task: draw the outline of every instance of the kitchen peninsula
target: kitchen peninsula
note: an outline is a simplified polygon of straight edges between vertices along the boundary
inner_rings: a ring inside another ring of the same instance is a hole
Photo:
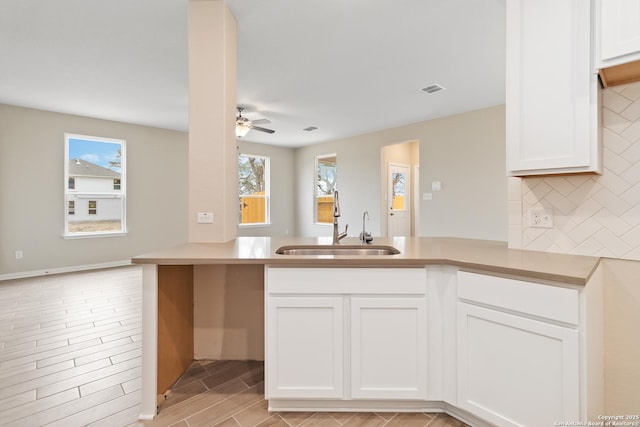
[[[598,258],[508,249],[506,243],[456,238],[375,238],[375,244],[393,246],[401,252],[396,255],[276,255],[280,246],[331,244],[330,238],[289,238],[241,237],[225,243],[192,243],[135,257],[132,262],[143,265],[143,401],[141,419],[154,417],[158,400],[195,358],[227,357],[265,360],[265,394],[271,410],[384,411],[444,411],[473,425],[541,425],[556,421],[589,420],[604,412],[602,308],[602,279]],[[237,322],[228,320],[252,316],[258,319],[250,330],[239,330]],[[212,326],[211,317],[231,324],[222,332]],[[342,245],[360,244],[356,238],[345,238]],[[222,338],[231,342],[226,353],[219,342]],[[236,297],[233,309],[223,306]]]

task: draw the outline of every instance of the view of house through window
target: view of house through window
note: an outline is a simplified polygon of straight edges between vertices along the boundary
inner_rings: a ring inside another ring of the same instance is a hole
[[[65,134],[65,236],[85,236],[122,233],[126,232],[125,215],[125,140],[67,134]]]
[[[315,205],[316,223],[333,223],[333,195],[336,188],[336,176],[337,158],[336,154],[316,156],[315,198],[316,202]]]
[[[270,222],[269,209],[269,157],[244,154],[239,154],[238,161],[239,197],[240,206],[239,215],[239,225],[262,224],[267,224]]]

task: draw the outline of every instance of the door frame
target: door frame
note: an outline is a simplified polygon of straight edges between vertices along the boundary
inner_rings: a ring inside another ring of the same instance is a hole
[[[410,213],[411,217],[411,236],[417,236],[420,229],[420,207],[418,207],[420,190],[419,173],[413,173],[418,171],[420,163],[420,142],[417,138],[403,141],[389,143],[381,146],[380,164],[380,235],[384,237],[388,237],[388,210],[389,206],[388,197],[389,192],[388,185],[388,163],[409,165],[411,174],[411,195],[413,202]],[[402,145],[406,145],[407,151],[413,153],[404,160],[400,160],[389,154],[391,149]]]

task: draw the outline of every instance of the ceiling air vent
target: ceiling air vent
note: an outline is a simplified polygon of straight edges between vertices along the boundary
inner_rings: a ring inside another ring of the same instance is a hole
[[[313,131],[318,129],[319,128],[314,126],[310,126],[308,127],[301,130],[303,130],[309,132]]]
[[[419,90],[421,91],[428,94],[432,94],[446,89],[442,86],[438,84],[433,84],[422,88]]]

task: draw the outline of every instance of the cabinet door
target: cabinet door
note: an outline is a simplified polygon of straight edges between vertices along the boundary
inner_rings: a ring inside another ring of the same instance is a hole
[[[640,55],[640,2],[637,0],[599,0],[600,42],[600,60],[605,61],[619,57],[636,53]]]
[[[599,171],[598,124],[598,100],[597,77],[592,71],[591,60],[591,7],[589,1],[560,0],[507,0],[506,132],[508,172],[515,176],[561,173]]]
[[[458,303],[458,406],[500,426],[536,426],[551,425],[560,420],[579,420],[579,335],[577,330],[550,324],[463,303]]]
[[[373,298],[351,297],[351,397],[355,399],[426,399],[427,335],[426,298]]]
[[[267,297],[267,344],[266,361],[267,385],[266,392],[267,398],[341,398],[344,392],[343,381],[343,299],[339,297]]]

